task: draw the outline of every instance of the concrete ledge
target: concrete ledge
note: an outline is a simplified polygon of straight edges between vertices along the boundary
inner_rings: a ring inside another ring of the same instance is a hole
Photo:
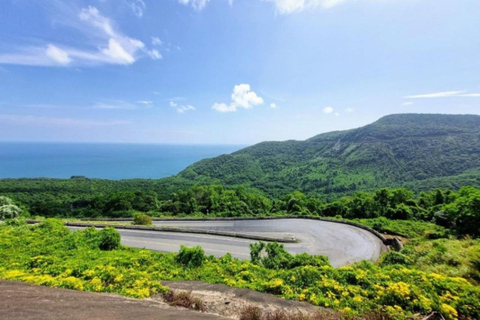
[[[98,223],[70,222],[66,222],[64,226],[75,227],[94,227],[99,228],[112,227],[116,229],[139,230],[146,231],[186,233],[197,234],[204,234],[209,235],[231,237],[262,241],[285,243],[296,243],[299,241],[294,238],[291,239],[287,238],[263,236],[251,234],[222,231],[207,230],[190,228],[178,228],[172,227],[152,226],[130,225],[114,225]],[[35,224],[43,222],[39,220],[27,220],[26,222],[30,224]]]

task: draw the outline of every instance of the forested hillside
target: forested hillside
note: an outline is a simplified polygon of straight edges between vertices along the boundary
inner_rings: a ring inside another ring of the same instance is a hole
[[[380,187],[407,187],[417,191],[439,187],[456,189],[463,185],[480,186],[480,116],[470,115],[399,114],[387,116],[369,125],[357,129],[321,134],[304,141],[265,142],[243,149],[232,154],[204,160],[190,166],[180,173],[179,177],[202,183],[218,182],[228,186],[241,184],[255,187],[272,196],[277,196],[296,190],[330,199],[357,191],[370,191]]]

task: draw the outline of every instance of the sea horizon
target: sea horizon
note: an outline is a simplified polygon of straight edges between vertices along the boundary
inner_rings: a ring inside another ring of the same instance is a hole
[[[117,180],[128,179],[157,179],[175,175],[190,165],[200,160],[234,152],[246,146],[244,145],[175,144],[88,142],[51,142],[43,141],[39,142],[21,141],[2,141],[0,145],[0,179],[17,178],[54,178],[67,179],[73,176],[83,176],[90,178]]]

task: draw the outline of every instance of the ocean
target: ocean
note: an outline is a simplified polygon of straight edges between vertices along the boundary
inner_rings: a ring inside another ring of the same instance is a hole
[[[160,178],[174,175],[181,171],[189,165],[200,160],[234,152],[244,147],[237,145],[171,145],[137,144],[82,143],[59,143],[1,142],[0,147],[0,178],[36,178],[40,177],[55,178],[69,178],[73,176],[84,176],[91,178],[114,179],[112,180],[139,178]]]

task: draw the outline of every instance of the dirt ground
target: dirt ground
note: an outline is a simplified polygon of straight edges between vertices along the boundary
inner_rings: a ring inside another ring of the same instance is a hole
[[[193,296],[198,297],[202,300],[206,308],[206,312],[219,315],[233,319],[238,319],[241,312],[245,307],[250,306],[258,307],[267,312],[283,311],[288,314],[301,314],[312,317],[320,313],[326,315],[330,319],[336,317],[333,311],[317,307],[305,302],[293,301],[287,300],[270,295],[246,289],[239,289],[230,287],[223,285],[212,284],[196,281],[163,281],[162,283],[175,292],[185,291],[190,292]]]
[[[0,280],[0,319],[5,320],[70,319],[74,320],[93,319],[169,319],[184,320],[203,319],[207,320],[228,319],[239,319],[240,312],[247,306],[255,306],[270,312],[279,310],[294,314],[312,315],[320,313],[325,314],[328,319],[336,318],[335,313],[303,302],[288,301],[274,296],[245,289],[237,289],[222,285],[216,285],[193,281],[162,282],[176,292],[186,291],[203,300],[206,312],[199,312],[170,306],[163,301],[163,297],[158,295],[150,299],[139,300],[126,298],[118,295],[101,293],[95,293],[39,286],[18,282]]]
[[[73,320],[114,319],[126,320],[139,319],[147,319],[190,320],[194,319],[213,320],[225,319],[224,317],[178,308],[171,307],[162,301],[153,299],[138,300],[125,298],[117,295],[85,292],[31,285],[19,282],[0,281],[0,320],[24,320],[69,319]]]

